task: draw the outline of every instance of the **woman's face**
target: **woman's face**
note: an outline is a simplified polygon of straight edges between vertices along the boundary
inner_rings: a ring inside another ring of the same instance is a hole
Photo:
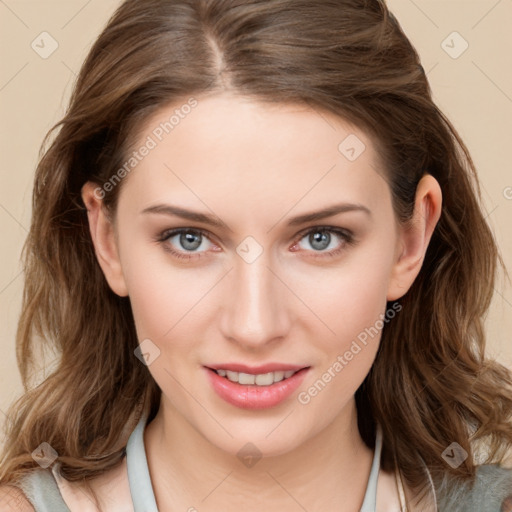
[[[190,108],[177,104],[160,111],[145,125],[135,146],[137,163],[125,179],[120,195],[115,226],[115,241],[120,271],[118,279],[108,279],[115,292],[130,297],[138,336],[150,372],[163,392],[163,408],[185,420],[209,441],[234,455],[248,439],[267,455],[283,453],[313,437],[353,407],[353,396],[370,369],[378,349],[387,300],[397,299],[394,267],[400,252],[400,232],[393,213],[389,187],[383,178],[378,154],[367,135],[333,115],[296,105],[269,105],[234,96],[220,95],[189,102]],[[227,385],[225,377],[215,376],[209,368],[225,368],[238,363],[252,367],[275,362],[275,370],[286,364],[308,369],[291,378],[292,386],[279,383],[268,386]],[[172,213],[173,208],[188,212],[186,218]],[[171,231],[191,229],[189,236]],[[330,215],[319,215],[325,209],[334,209]]]

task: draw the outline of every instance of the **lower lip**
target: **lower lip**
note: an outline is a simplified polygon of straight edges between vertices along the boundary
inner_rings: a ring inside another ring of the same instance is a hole
[[[292,394],[302,383],[309,368],[305,368],[297,372],[289,378],[268,386],[244,385],[232,382],[226,378],[219,375],[213,370],[205,367],[212,385],[217,394],[227,402],[240,408],[247,409],[264,409],[276,406],[282,402]]]

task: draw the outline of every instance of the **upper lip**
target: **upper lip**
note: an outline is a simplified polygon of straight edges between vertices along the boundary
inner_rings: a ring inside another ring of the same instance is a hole
[[[221,369],[251,374],[263,374],[275,371],[298,371],[304,368],[308,368],[308,366],[294,365],[275,362],[265,364],[256,366],[250,366],[239,363],[225,363],[210,365],[206,367],[214,370]]]

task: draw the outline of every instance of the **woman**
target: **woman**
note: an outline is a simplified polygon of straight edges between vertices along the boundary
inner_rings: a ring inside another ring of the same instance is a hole
[[[122,4],[94,45],[80,73],[68,111],[37,169],[32,225],[25,250],[26,287],[17,340],[23,380],[28,383],[34,351],[43,340],[61,354],[54,372],[11,407],[0,478],[6,510],[198,510],[281,509],[362,511],[431,510],[507,510],[512,500],[512,470],[504,466],[512,441],[512,376],[505,367],[484,357],[483,317],[490,303],[499,253],[479,205],[478,185],[472,160],[451,124],[435,106],[418,55],[382,1],[268,1],[128,0]]]

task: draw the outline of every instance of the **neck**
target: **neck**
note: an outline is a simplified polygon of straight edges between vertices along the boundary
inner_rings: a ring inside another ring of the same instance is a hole
[[[236,453],[231,454],[213,444],[187,422],[185,418],[167,402],[163,399],[155,419],[145,429],[144,438],[149,469],[159,510],[210,510],[237,511],[244,507],[249,510],[262,503],[268,512],[292,508],[298,510],[302,507],[310,512],[324,510],[349,511],[360,510],[365,493],[374,453],[364,443],[358,431],[355,401],[350,401],[331,424],[294,448],[282,454],[243,461]]]

